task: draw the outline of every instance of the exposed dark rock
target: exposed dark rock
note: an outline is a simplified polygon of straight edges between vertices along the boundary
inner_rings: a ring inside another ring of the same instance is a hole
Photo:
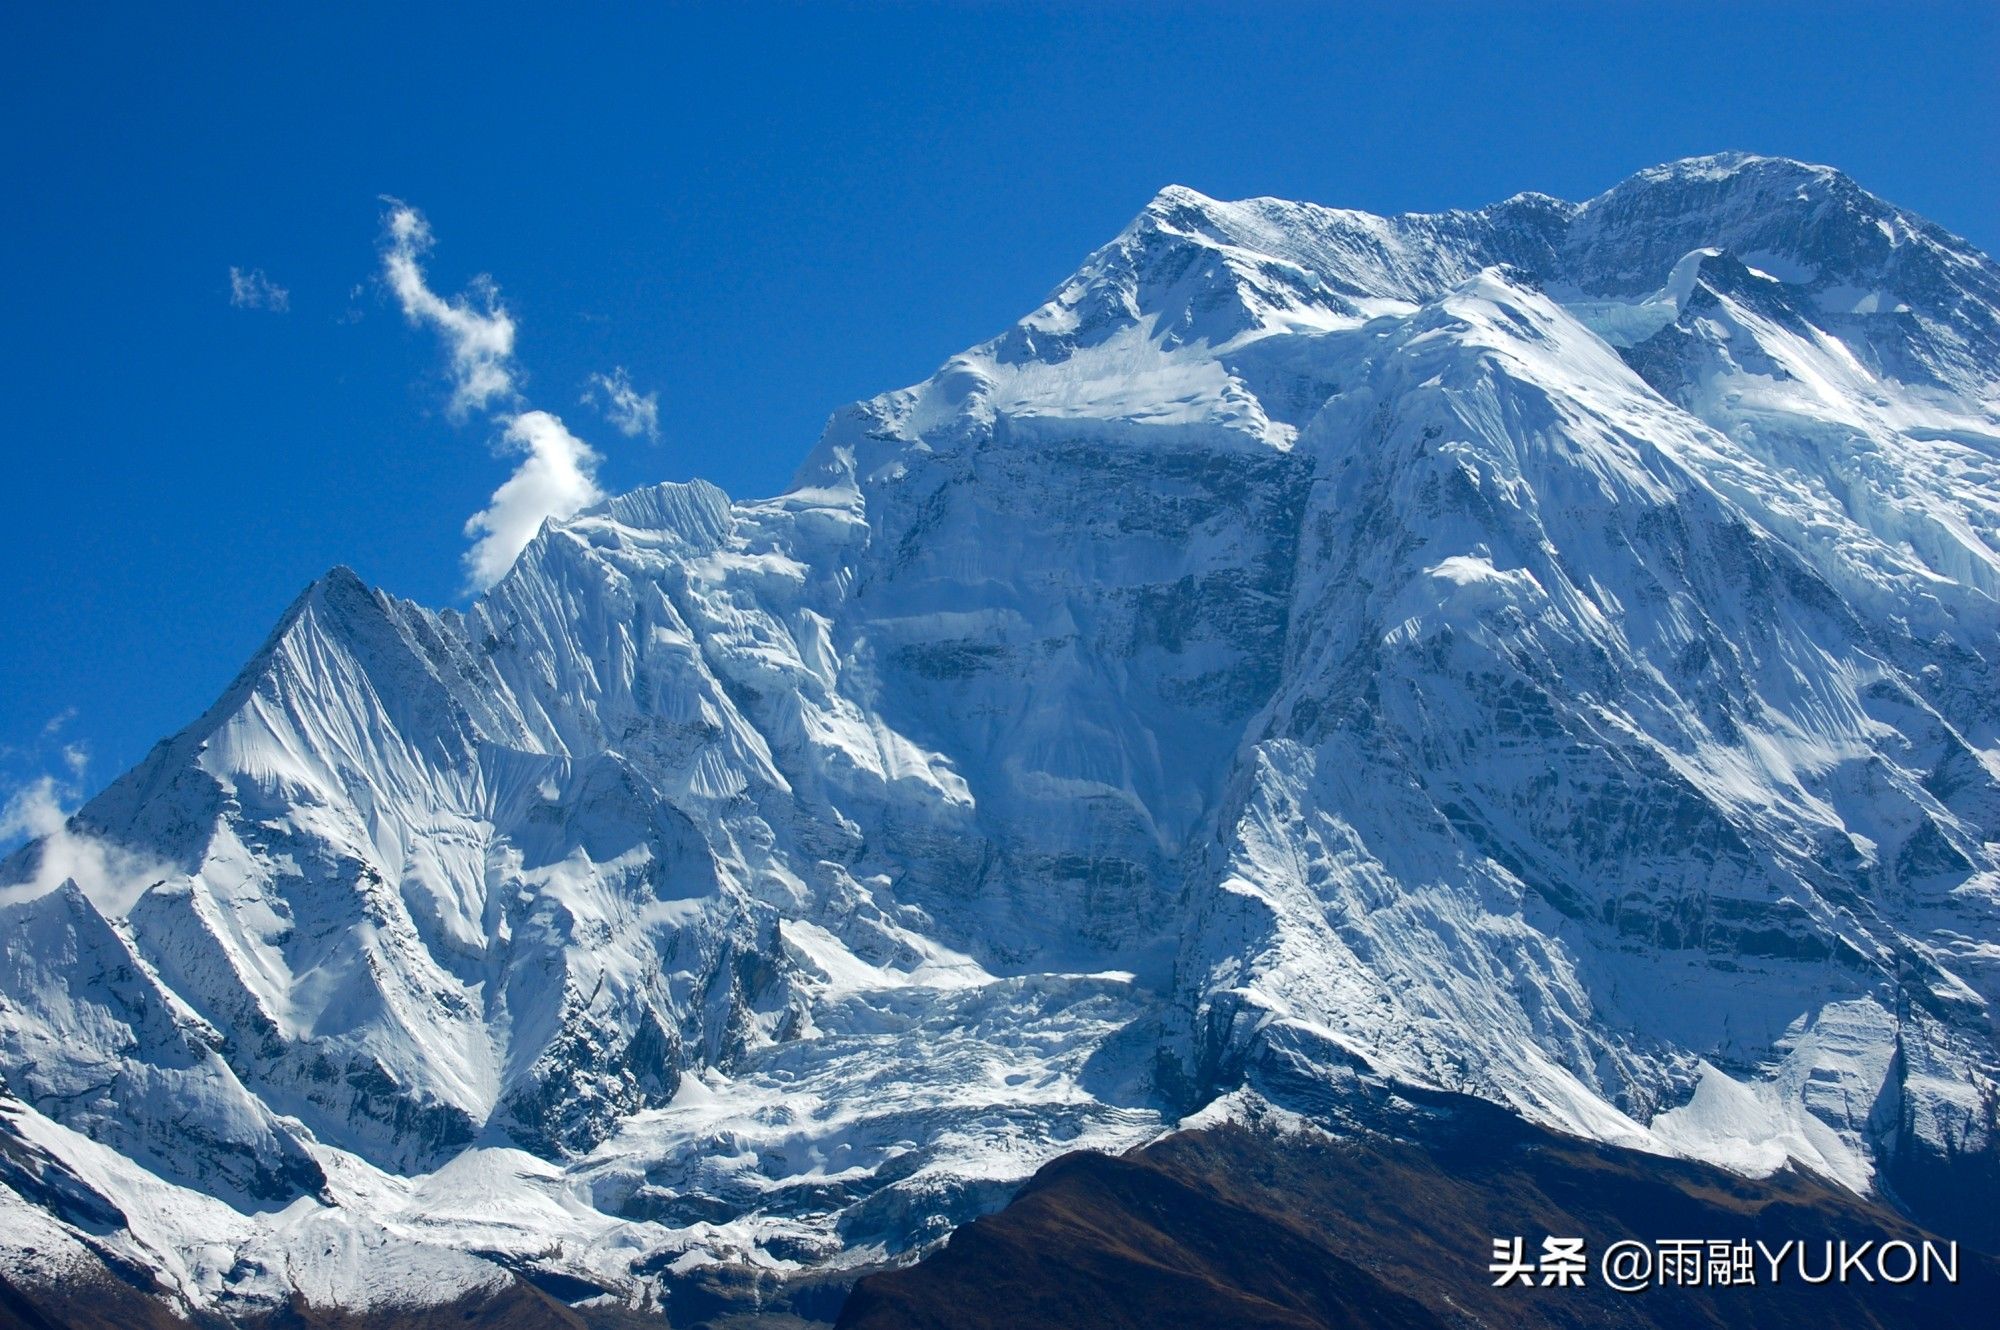
[[[1408,1140],[1369,1135],[1348,1139],[1236,1126],[1184,1133],[1120,1158],[1081,1152],[1045,1166],[1006,1210],[960,1229],[947,1245],[916,1265],[862,1279],[843,1311],[838,1330],[1147,1329],[1305,1330],[1309,1327],[1873,1327],[1986,1325],[2000,1283],[2000,1262],[1960,1244],[1958,1284],[1804,1283],[1789,1263],[1782,1282],[1754,1287],[1656,1288],[1626,1296],[1604,1286],[1597,1258],[1612,1241],[1691,1238],[1811,1242],[1815,1274],[1822,1241],[1949,1240],[1917,1229],[1892,1211],[1794,1171],[1755,1181],[1704,1165],[1598,1145],[1535,1128],[1479,1102],[1455,1100]],[[1543,1236],[1585,1237],[1590,1261],[1584,1287],[1494,1287],[1488,1268],[1495,1237],[1523,1236],[1531,1260]]]

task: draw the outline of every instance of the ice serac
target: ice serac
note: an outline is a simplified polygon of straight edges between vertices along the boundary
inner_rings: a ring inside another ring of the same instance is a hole
[[[1069,1149],[1127,1147],[1238,1091],[1333,1124],[1381,1120],[1396,1086],[1472,1093],[1563,1131],[1763,1173],[1793,1161],[1978,1242],[2000,1237],[1964,1200],[2000,1177],[1992,1014],[2000,977],[2000,269],[1969,246],[1825,168],[1737,154],[1657,167],[1582,205],[1526,194],[1477,212],[1391,217],[1168,188],[1022,322],[916,385],[838,411],[785,495],[742,503],[703,483],[644,488],[542,529],[507,576],[466,611],[428,612],[335,571],[308,590],[217,705],[84,808],[71,826],[162,867],[130,908],[89,884],[12,905],[0,970],[2,1104],[68,1191],[0,1173],[15,1206],[85,1248],[138,1262],[184,1303],[229,1309],[377,1296],[358,1269],[383,1257],[442,1300],[518,1274],[573,1295],[684,1307],[773,1299],[929,1243]]]

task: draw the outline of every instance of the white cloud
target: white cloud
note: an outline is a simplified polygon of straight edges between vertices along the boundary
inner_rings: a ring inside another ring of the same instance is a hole
[[[0,845],[19,839],[40,840],[40,846],[29,855],[33,869],[24,880],[0,883],[0,905],[42,896],[73,879],[103,914],[123,915],[149,886],[176,873],[172,866],[69,827],[73,810],[64,804],[80,799],[88,752],[79,744],[70,744],[60,750],[67,778],[46,774],[14,789],[0,808]]]
[[[391,199],[382,258],[384,274],[410,322],[436,329],[445,343],[454,381],[451,413],[461,418],[469,411],[503,407],[493,417],[503,428],[500,449],[523,455],[514,473],[493,492],[486,507],[467,521],[464,533],[475,541],[464,557],[470,592],[483,591],[503,576],[546,519],[568,517],[605,497],[595,478],[600,456],[550,412],[525,408],[517,388],[520,373],[512,360],[517,326],[490,279],[482,276],[473,283],[473,296],[441,297],[429,287],[419,259],[434,242],[429,226],[417,209]],[[649,404],[632,393],[638,408]]]
[[[230,305],[239,308],[284,312],[289,309],[289,291],[268,278],[261,269],[242,269],[232,265],[229,270],[230,286]]]
[[[615,366],[610,374],[593,373],[581,401],[595,405],[612,425],[628,437],[644,436],[653,441],[659,439],[659,405],[657,392],[641,394],[636,391],[626,370]]]
[[[334,320],[341,325],[352,325],[361,321],[366,316],[361,301],[368,289],[366,284],[358,283],[351,287],[348,293],[348,307]]]
[[[476,541],[465,557],[469,590],[483,590],[502,577],[547,517],[568,517],[604,498],[594,475],[600,457],[589,445],[571,433],[558,417],[541,410],[528,410],[507,419],[503,444],[526,455],[511,477],[493,492],[487,508],[467,521],[465,533]]]
[[[384,273],[410,323],[434,327],[444,340],[455,385],[450,408],[455,416],[515,399],[517,372],[512,360],[517,325],[500,300],[497,288],[486,276],[475,279],[471,294],[445,298],[429,289],[419,258],[433,245],[432,231],[419,211],[396,200],[387,200],[391,206],[387,221],[387,238],[382,254]]]

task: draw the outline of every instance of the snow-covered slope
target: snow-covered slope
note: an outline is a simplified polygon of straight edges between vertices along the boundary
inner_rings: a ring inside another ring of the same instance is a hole
[[[1135,1144],[1233,1088],[1336,1119],[1384,1083],[1467,1090],[1569,1131],[1762,1171],[1792,1160],[1933,1214],[1997,1170],[1994,1011],[2000,973],[2000,268],[1827,168],[1730,155],[1651,169],[1581,206],[1527,194],[1479,212],[1393,218],[1169,188],[1027,319],[916,385],[837,412],[788,494],[734,504],[710,485],[657,485],[543,529],[504,580],[463,615],[395,601],[339,569],[308,589],[217,705],[85,807],[71,827],[166,866],[129,909],[87,883],[5,906],[0,926],[0,1114],[64,1190],[1,1174],[10,1205],[67,1242],[151,1269],[181,1300],[227,1308],[475,1290],[507,1268],[565,1276],[570,1293],[672,1301],[721,1266],[744,1288],[907,1251],[988,1206],[1055,1153]]]

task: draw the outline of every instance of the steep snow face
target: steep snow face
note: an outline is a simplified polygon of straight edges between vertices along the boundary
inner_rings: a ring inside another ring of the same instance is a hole
[[[1980,733],[1992,699],[1993,605],[1965,586],[1920,621],[1866,618],[1858,608],[1908,561],[1832,503],[1811,510],[1833,553],[1812,557],[1773,535],[1771,516],[1808,507],[1803,488],[1765,458],[1653,394],[1605,343],[1547,298],[1489,273],[1380,333],[1362,376],[1314,422],[1301,444],[1318,452],[1281,691],[1260,724],[1215,863],[1191,885],[1204,926],[1183,936],[1182,981],[1199,974],[1189,1048],[1202,1080],[1246,1074],[1275,1038],[1313,1058],[1358,1058],[1390,1076],[1475,1091],[1567,1128],[1645,1144],[1653,1120],[1669,1145],[1729,1161],[1790,1156],[1866,1189],[1877,1160],[1902,1149],[1990,1149],[1991,974],[1970,938],[1991,935],[1993,753]],[[1948,1088],[1911,1093],[1896,1057],[1914,1043],[1943,1064]],[[1722,1069],[1759,1086],[1739,1120],[1721,1118]]]
[[[721,1264],[755,1284],[907,1250],[983,1209],[1057,1152],[1131,1145],[1234,1088],[1336,1120],[1398,1083],[1469,1091],[1575,1132],[1761,1171],[1790,1160],[1933,1211],[1995,1168],[1996,891],[2000,891],[2000,274],[1985,256],[1821,167],[1736,155],[1662,166],[1580,206],[1528,194],[1478,212],[1394,218],[1167,189],[1028,318],[914,386],[837,412],[787,495],[737,503],[707,484],[653,486],[543,529],[507,576],[463,614],[400,603],[339,570],[309,589],[214,709],[87,805],[72,826],[169,866],[128,911],[73,888],[12,905],[0,958],[0,1111],[19,1140],[7,1203],[65,1235],[47,1260],[139,1262],[191,1304],[367,1301],[371,1262],[455,1296],[504,1264],[627,1298],[667,1298]]]

